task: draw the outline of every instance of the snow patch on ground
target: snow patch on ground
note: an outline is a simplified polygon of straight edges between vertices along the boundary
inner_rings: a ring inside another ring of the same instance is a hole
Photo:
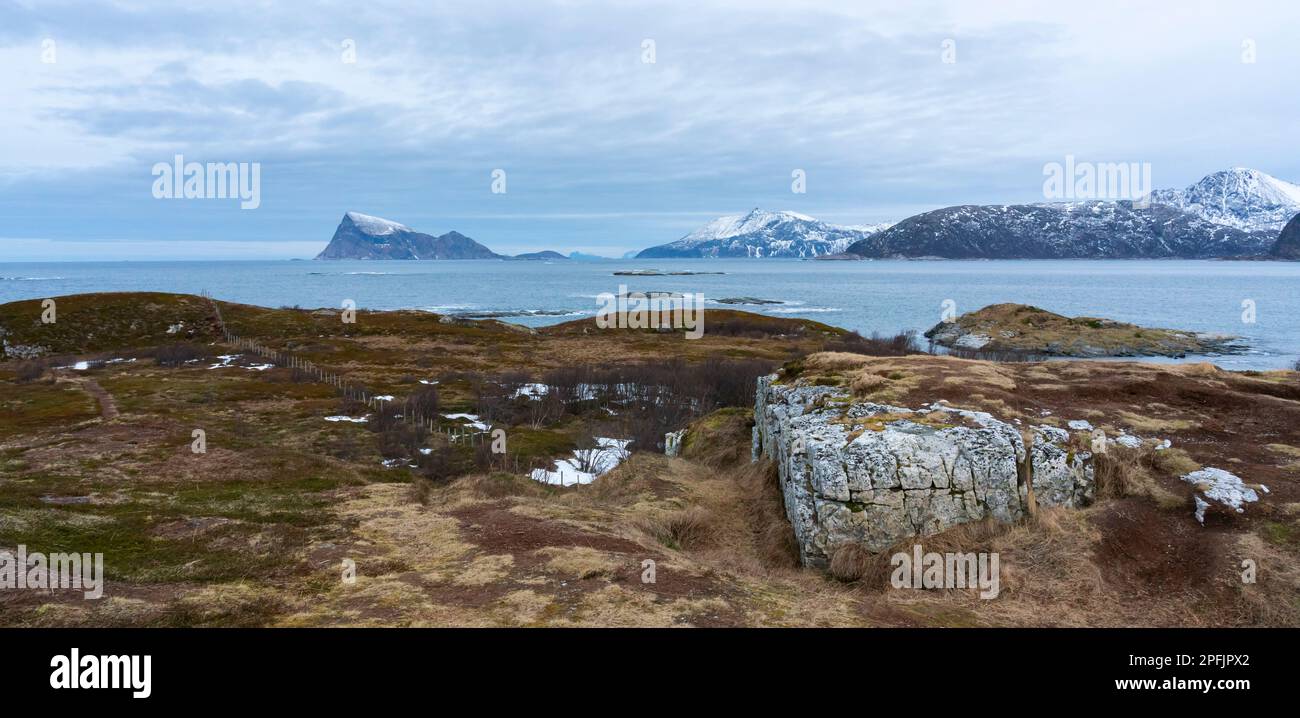
[[[598,436],[596,448],[574,450],[571,458],[556,460],[554,470],[534,469],[529,478],[550,485],[570,486],[590,484],[597,478],[615,468],[631,454],[626,448],[631,441]]]
[[[368,417],[352,417],[344,415],[335,415],[323,417],[325,421],[334,422],[368,423]]]
[[[480,431],[489,431],[490,425],[480,420],[477,415],[465,413],[457,413],[455,414],[443,414],[444,418],[459,420],[464,424],[472,427]]]

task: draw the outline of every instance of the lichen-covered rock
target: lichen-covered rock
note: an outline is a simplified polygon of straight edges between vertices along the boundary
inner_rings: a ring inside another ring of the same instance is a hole
[[[787,514],[794,529],[805,565],[824,566],[837,545],[853,542],[879,552],[906,538],[933,534],[962,523],[990,516],[1005,523],[1021,518],[1027,510],[1029,482],[1039,506],[1078,506],[1093,498],[1091,454],[1069,448],[1070,433],[1049,426],[1030,429],[1029,447],[1018,429],[984,412],[962,410],[941,402],[916,409],[854,400],[843,388],[778,384],[771,376],[760,378],[755,407],[754,456],[767,455],[777,463]]]
[[[664,441],[664,452],[666,456],[675,457],[679,455],[682,447],[682,440],[686,433],[687,429],[684,429],[673,432],[669,432],[665,434]]]
[[[1210,500],[1231,511],[1239,514],[1244,512],[1244,504],[1257,502],[1260,497],[1256,490],[1268,493],[1267,487],[1261,484],[1247,484],[1239,477],[1227,471],[1212,467],[1207,467],[1182,476],[1182,480],[1193,485],[1198,493],[1193,495],[1196,508],[1194,516],[1203,525],[1206,512],[1211,506]]]

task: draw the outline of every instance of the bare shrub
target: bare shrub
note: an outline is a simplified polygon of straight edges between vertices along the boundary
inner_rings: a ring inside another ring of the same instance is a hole
[[[1046,361],[1048,357],[1030,352],[1014,350],[1004,350],[994,351],[959,348],[949,348],[944,351],[946,355],[963,359],[978,360],[1005,363],[1033,362]]]
[[[823,346],[823,351],[846,352],[874,356],[902,356],[926,353],[922,347],[915,331],[901,332],[892,336],[883,336],[878,333],[873,333],[870,338],[864,337],[859,333],[854,331],[828,341]]]
[[[755,359],[711,359],[692,363],[676,358],[659,361],[610,366],[574,366],[548,371],[539,383],[545,388],[522,396],[514,396],[527,382],[516,376],[484,381],[478,403],[482,416],[491,411],[499,423],[526,423],[535,428],[561,421],[567,416],[594,416],[607,423],[620,437],[633,439],[632,450],[662,451],[663,435],[721,407],[752,407],[757,377],[772,372],[775,362]]]
[[[207,348],[193,343],[181,342],[157,347],[150,352],[158,366],[173,367],[178,367],[193,361],[208,358],[210,354]]]
[[[16,380],[20,383],[29,383],[40,379],[44,374],[47,368],[47,361],[40,359],[33,359],[31,360],[18,362],[15,367]]]
[[[406,423],[400,420],[389,420],[385,422],[371,422],[368,426],[376,430],[378,447],[381,454],[386,458],[405,458],[420,455],[418,450],[426,445],[430,434],[426,427]]]
[[[437,389],[432,386],[424,386],[416,390],[405,399],[404,403],[403,414],[407,416],[432,417],[437,416],[440,406],[440,398]]]
[[[415,461],[419,472],[425,479],[438,482],[445,482],[459,475],[460,471],[454,450],[450,445],[443,443],[427,453],[419,452]]]

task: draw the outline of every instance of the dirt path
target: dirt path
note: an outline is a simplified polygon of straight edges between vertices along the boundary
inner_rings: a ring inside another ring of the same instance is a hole
[[[117,417],[120,413],[113,396],[93,379],[81,377],[70,377],[65,375],[59,377],[59,380],[68,381],[77,385],[96,399],[99,405],[102,417],[107,420]]]

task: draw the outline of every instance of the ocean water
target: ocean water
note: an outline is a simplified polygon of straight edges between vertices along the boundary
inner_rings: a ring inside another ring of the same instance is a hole
[[[1244,336],[1251,349],[1248,354],[1210,358],[1229,369],[1273,369],[1293,366],[1300,356],[1300,263],[1160,260],[822,261],[774,260],[658,260],[587,261],[309,261],[0,263],[0,302],[89,292],[128,291],[206,292],[219,299],[265,306],[339,307],[346,298],[367,309],[420,309],[443,313],[487,312],[520,313],[500,319],[535,326],[595,315],[599,293],[627,291],[703,292],[707,307],[726,297],[748,297],[779,301],[779,305],[733,307],[774,315],[808,318],[868,334],[927,329],[939,321],[945,301],[952,300],[959,314],[1001,301],[1031,304],[1062,314],[1098,316],[1144,325]],[[690,276],[614,276],[613,271],[636,269],[718,273]],[[1254,322],[1244,321],[1247,306],[1254,306]]]

